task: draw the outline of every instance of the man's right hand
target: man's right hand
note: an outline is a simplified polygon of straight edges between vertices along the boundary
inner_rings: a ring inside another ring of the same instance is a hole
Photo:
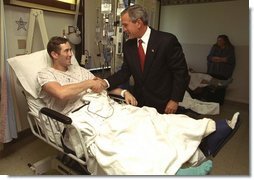
[[[93,82],[94,80],[94,85],[91,87],[92,91],[99,93],[100,92],[106,89],[107,89],[107,83],[105,82],[106,81],[98,77],[94,77]]]

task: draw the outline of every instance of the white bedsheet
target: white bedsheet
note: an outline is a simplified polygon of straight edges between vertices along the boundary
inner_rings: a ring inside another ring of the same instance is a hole
[[[90,101],[89,105],[74,113],[69,114],[73,121],[74,125],[79,127],[84,133],[84,140],[90,154],[97,162],[106,174],[113,175],[174,175],[181,166],[191,158],[197,149],[202,138],[215,130],[215,124],[213,120],[209,119],[196,120],[184,115],[166,115],[158,114],[154,108],[145,107],[141,108],[128,105],[119,104],[108,98],[105,92],[100,95],[91,93],[84,96],[83,98]],[[92,174],[96,174],[96,164],[88,162],[88,169]],[[75,143],[75,152],[79,154],[80,143]],[[72,134],[72,144],[76,141]]]
[[[202,83],[203,80],[204,82],[204,80],[208,82],[212,80],[212,76],[208,74],[202,73],[196,73],[198,72],[193,73],[189,72],[190,76],[190,80],[189,87],[191,90],[194,90],[199,87],[205,87],[209,85],[208,83]]]
[[[203,115],[207,114],[211,115],[215,115],[220,113],[220,104],[215,102],[207,102],[196,99],[193,99],[187,91],[185,91],[184,97],[182,102],[179,102],[179,106],[181,106],[187,109],[190,109],[200,114],[204,114]]]

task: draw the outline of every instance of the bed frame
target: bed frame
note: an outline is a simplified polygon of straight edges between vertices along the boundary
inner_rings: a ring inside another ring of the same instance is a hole
[[[34,135],[48,144],[59,151],[57,155],[43,159],[35,163],[28,163],[28,165],[34,172],[34,174],[44,174],[51,169],[55,169],[62,174],[75,174],[73,175],[82,174],[90,174],[87,168],[87,163],[89,160],[89,156],[85,145],[82,139],[81,131],[76,127],[72,123],[72,119],[62,114],[51,109],[44,107],[46,106],[39,98],[37,92],[38,85],[37,80],[37,73],[42,69],[46,67],[51,66],[51,59],[48,54],[46,49],[32,53],[14,57],[7,60],[11,68],[15,73],[17,80],[17,84],[21,87],[23,95],[24,95],[29,108],[28,112],[27,117],[29,124],[31,130]],[[76,133],[82,148],[82,157],[77,156],[75,152],[71,149],[70,145],[66,144],[65,141],[66,135],[69,128],[73,128],[77,133]],[[117,96],[112,97],[117,101],[122,103],[124,102],[123,98]],[[78,64],[78,63],[74,55],[72,57],[72,64]]]
[[[72,123],[72,119],[69,117],[46,107],[43,107],[39,112],[39,117],[30,111],[29,111],[27,116],[30,128],[33,134],[37,137],[53,147],[59,151],[59,154],[55,156],[47,157],[33,164],[29,163],[28,166],[33,170],[34,174],[45,174],[51,169],[55,170],[62,174],[69,175],[91,175],[87,168],[87,161],[89,160],[89,156],[85,145],[82,139],[82,135],[78,127],[75,127]],[[65,135],[69,128],[73,128],[76,130],[78,138],[81,144],[83,157],[79,158],[73,150],[65,144]],[[110,97],[119,103],[124,103],[124,99],[120,96],[110,94]],[[49,134],[53,135],[51,138]]]
[[[87,151],[81,140],[81,142],[85,156],[84,158],[78,158],[75,153],[75,152],[68,148],[64,143],[64,137],[65,133],[69,126],[71,126],[72,120],[68,117],[51,109],[45,107],[40,110],[39,114],[40,118],[36,117],[35,115],[28,111],[28,120],[32,133],[39,138],[59,151],[60,153],[54,157],[48,157],[39,161],[33,164],[27,164],[33,170],[35,174],[43,174],[52,169],[56,170],[62,174],[90,174],[86,167],[86,161],[88,159]],[[73,169],[75,168],[71,167],[71,165],[74,164],[73,160],[77,162],[76,166],[80,166],[79,171]],[[49,133],[52,133],[54,140],[49,137]],[[81,137],[80,131],[77,128],[77,134]],[[63,125],[64,127],[63,131],[60,130]],[[46,124],[50,124],[49,125],[47,129]],[[43,118],[44,115],[47,118]],[[59,136],[57,138],[56,134]],[[54,123],[50,122],[54,121]],[[54,131],[58,130],[58,132]],[[45,119],[43,120],[40,119]],[[60,144],[59,142],[60,139]]]

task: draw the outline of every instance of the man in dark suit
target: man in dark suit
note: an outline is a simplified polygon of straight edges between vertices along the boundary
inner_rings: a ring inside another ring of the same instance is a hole
[[[176,112],[178,108],[178,103],[182,101],[184,94],[189,82],[189,77],[187,65],[182,48],[176,37],[172,34],[155,30],[148,26],[148,16],[146,10],[141,6],[136,4],[125,9],[121,14],[121,22],[123,27],[123,31],[128,34],[128,39],[123,47],[124,59],[121,69],[111,76],[106,79],[110,89],[113,89],[129,80],[129,79],[132,74],[134,81],[134,87],[133,92],[138,102],[138,106],[148,106],[156,108],[159,113],[165,113],[167,114]],[[145,54],[145,58],[144,67],[142,68],[140,63],[138,42],[141,38],[142,42],[142,47]],[[124,92],[122,94],[124,97]]]

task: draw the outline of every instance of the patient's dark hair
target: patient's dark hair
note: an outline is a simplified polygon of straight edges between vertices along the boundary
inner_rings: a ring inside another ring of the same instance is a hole
[[[60,45],[63,44],[67,43],[68,41],[69,40],[63,37],[57,36],[53,36],[55,37],[52,37],[49,41],[47,45],[47,51],[51,58],[52,58],[51,53],[53,51],[57,53],[60,53],[61,49]]]

